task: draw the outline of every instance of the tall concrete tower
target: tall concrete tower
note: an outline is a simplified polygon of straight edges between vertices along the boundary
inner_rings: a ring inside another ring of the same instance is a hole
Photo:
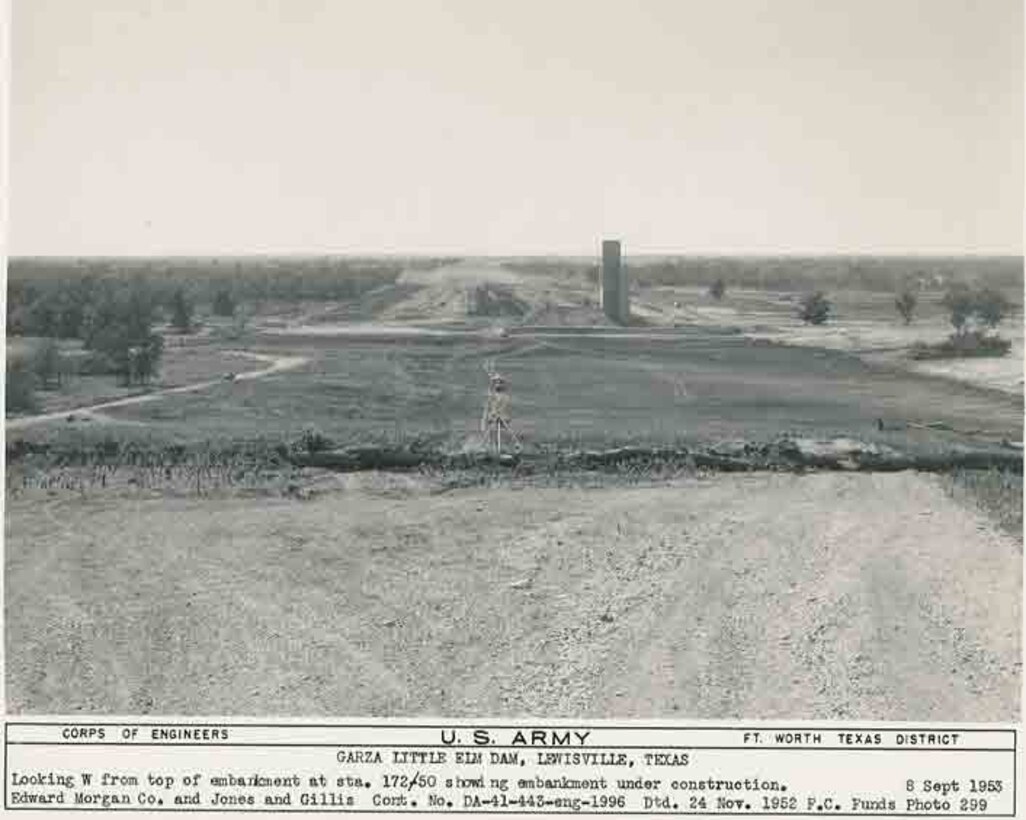
[[[628,286],[625,266],[623,264],[621,252],[621,244],[619,240],[604,240],[602,244],[602,304],[605,315],[611,320],[620,324],[627,324],[630,316]]]

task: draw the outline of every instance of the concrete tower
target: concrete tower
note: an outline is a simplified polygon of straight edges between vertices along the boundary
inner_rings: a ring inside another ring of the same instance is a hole
[[[602,305],[605,315],[611,320],[620,324],[627,324],[630,316],[628,286],[625,266],[623,264],[621,254],[621,244],[619,240],[604,240],[602,244]]]

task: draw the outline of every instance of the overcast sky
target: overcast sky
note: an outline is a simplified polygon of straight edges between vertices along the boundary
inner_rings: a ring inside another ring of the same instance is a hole
[[[122,254],[300,252],[387,253],[592,253],[602,236],[620,237],[634,253],[1023,253],[1023,10],[1021,0],[560,0],[13,0],[10,177],[10,243],[13,254]]]

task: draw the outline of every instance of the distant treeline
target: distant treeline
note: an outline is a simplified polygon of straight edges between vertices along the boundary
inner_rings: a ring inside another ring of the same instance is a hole
[[[66,258],[23,257],[10,259],[8,274],[8,334],[81,338],[81,327],[86,315],[126,293],[147,302],[153,310],[171,309],[177,294],[185,294],[192,305],[209,306],[263,301],[342,300],[355,298],[369,290],[393,282],[405,267],[439,265],[442,260],[384,260],[329,257],[293,258],[269,257],[239,258]]]
[[[1021,294],[1023,286],[1023,257],[984,257],[834,256],[812,257],[789,256],[771,257],[725,256],[653,257],[627,255],[625,260],[632,281],[642,285],[669,285],[709,287],[720,280],[733,287],[773,290],[798,291],[813,289],[855,289],[892,292],[907,288],[942,291],[957,283],[980,284]],[[599,265],[586,260],[553,258],[517,259],[508,265],[526,273],[576,273],[598,280]]]

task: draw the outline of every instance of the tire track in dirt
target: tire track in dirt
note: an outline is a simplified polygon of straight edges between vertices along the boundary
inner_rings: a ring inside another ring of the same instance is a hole
[[[700,579],[680,575],[681,586],[658,617],[642,629],[642,647],[621,678],[611,681],[591,712],[595,716],[637,717],[677,712],[708,717],[796,716],[835,718],[1006,720],[1016,715],[1008,706],[1017,704],[1020,600],[1016,550],[1009,540],[949,503],[935,478],[908,473],[889,477],[873,475],[861,479],[880,488],[866,492],[862,511],[838,500],[852,491],[849,475],[820,476],[816,482],[790,477],[802,494],[778,515],[772,537],[744,507],[731,513],[739,518],[736,538],[724,538],[707,550]]]
[[[983,515],[948,498],[939,478],[908,472],[720,475],[646,486],[467,489],[439,494],[411,486],[398,495],[370,491],[366,473],[343,488],[308,500],[126,496],[9,499],[7,516],[8,694],[12,711],[205,714],[410,715],[746,719],[1014,720],[1019,711],[1022,552],[1013,538],[997,531]],[[54,518],[37,515],[50,505]]]

